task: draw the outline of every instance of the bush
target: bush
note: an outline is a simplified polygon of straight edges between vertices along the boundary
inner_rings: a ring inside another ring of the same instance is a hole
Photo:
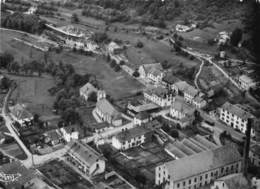
[[[114,71],[117,72],[121,70],[121,67],[120,66],[116,64],[114,68]]]
[[[138,71],[136,69],[133,73],[134,78],[135,77],[139,77],[140,75]]]
[[[115,60],[113,60],[110,62],[110,66],[113,68],[117,65]]]
[[[139,48],[143,48],[144,44],[140,41],[139,41],[136,43],[136,47]]]
[[[170,135],[174,138],[179,138],[179,134],[178,130],[174,130],[176,129],[172,130],[171,129]]]

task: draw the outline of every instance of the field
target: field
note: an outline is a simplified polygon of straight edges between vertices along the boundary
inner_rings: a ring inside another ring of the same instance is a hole
[[[87,189],[92,188],[92,184],[88,182],[88,181],[84,179],[77,173],[61,161],[54,160],[46,164],[42,165],[39,169],[43,174],[55,184],[64,189]]]
[[[128,150],[124,152],[124,156],[122,153],[116,153],[112,158],[114,159],[121,165],[126,169],[130,171],[133,170],[138,169],[146,178],[152,182],[154,181],[155,167],[159,164],[172,160],[172,159],[169,155],[164,152],[163,148],[157,144],[152,142],[146,144],[142,147],[138,147]]]
[[[73,65],[77,72],[83,74],[90,73],[95,75],[97,79],[101,83],[101,87],[111,96],[115,99],[120,99],[134,94],[139,91],[143,89],[143,85],[141,85],[138,81],[134,79],[130,76],[123,72],[115,72],[103,58],[97,55],[96,57],[91,57],[78,54],[71,52],[65,51],[59,54],[53,53],[51,55],[52,59],[57,61],[60,60],[65,63],[70,63]]]
[[[55,97],[49,95],[48,90],[50,88],[54,86],[54,81],[50,76],[44,75],[41,77],[26,77],[20,76],[8,75],[11,79],[15,80],[18,85],[18,86],[13,93],[11,97],[14,101],[19,103],[23,103],[27,105],[29,110],[33,113],[37,113],[41,115],[52,115],[52,106],[55,99]]]
[[[27,157],[26,155],[17,143],[13,142],[6,144],[1,144],[0,146],[1,150],[5,151],[5,153],[7,153],[9,155],[21,160],[25,160]]]

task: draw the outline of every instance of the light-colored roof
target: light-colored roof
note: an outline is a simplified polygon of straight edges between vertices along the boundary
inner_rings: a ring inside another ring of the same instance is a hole
[[[14,116],[18,119],[21,120],[28,119],[32,119],[33,117],[33,116],[30,112],[26,110],[25,106],[20,104],[16,104],[16,105],[10,108],[10,110],[13,115]]]
[[[90,94],[90,93],[99,91],[90,83],[85,84],[83,87],[80,88],[80,92],[84,94],[85,95],[89,96]]]
[[[98,101],[96,105],[97,108],[101,110],[103,114],[109,115],[111,117],[115,119],[120,117],[120,114],[114,107],[107,99],[102,99]]]
[[[195,109],[193,106],[184,101],[184,99],[180,97],[176,97],[175,100],[172,105],[172,108],[179,112],[184,113],[184,114],[189,116],[194,115]]]
[[[77,141],[76,141],[68,144],[68,152],[71,153],[79,159],[87,164],[89,167],[95,163],[96,161],[101,159],[102,155],[97,152],[92,148],[88,145],[87,144],[83,144]]]
[[[226,103],[222,105],[222,109],[224,109],[233,114],[245,120],[247,120],[249,118],[254,118],[254,116],[250,113],[244,110],[237,105],[234,105],[228,102],[226,102]]]
[[[222,177],[216,180],[217,181],[223,181],[228,187],[228,189],[250,189],[249,184],[247,180],[243,175],[242,173],[236,173],[238,174],[234,174],[228,175],[224,177]]]
[[[194,96],[192,97],[196,96],[199,92],[196,88],[189,84],[185,81],[180,81],[178,82],[177,82],[174,84],[178,89],[179,90],[185,93],[187,93],[192,96]]]
[[[226,145],[220,147],[213,150],[203,151],[203,152],[181,158],[182,159],[175,160],[165,163],[166,168],[167,168],[172,180],[175,181],[179,181],[202,173],[208,171],[221,167],[228,164],[242,160],[242,158],[238,151],[231,145]],[[187,167],[189,168],[184,168]]]
[[[146,74],[150,73],[157,76],[158,75],[160,75],[163,71],[163,69],[160,63],[156,63],[152,64],[145,64],[141,66],[143,67]]]
[[[146,134],[151,132],[151,130],[142,126],[138,126],[140,127],[135,127],[127,130],[120,133],[116,136],[115,136],[118,140],[122,142],[132,140],[130,139],[135,138]]]
[[[113,41],[108,44],[108,49],[112,51],[116,49],[121,49],[121,47],[115,42]]]

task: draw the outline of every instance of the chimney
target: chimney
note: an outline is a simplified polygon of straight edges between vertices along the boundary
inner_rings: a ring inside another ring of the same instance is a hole
[[[249,160],[249,156],[250,142],[251,132],[253,121],[253,119],[252,118],[248,118],[247,124],[246,135],[246,136],[244,144],[243,157],[243,173],[246,178],[247,176],[248,164]]]

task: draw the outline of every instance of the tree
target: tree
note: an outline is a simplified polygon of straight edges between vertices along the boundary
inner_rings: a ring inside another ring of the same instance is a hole
[[[174,138],[179,138],[179,134],[178,130],[173,129],[172,131],[171,129],[170,135]]]
[[[114,68],[115,73],[116,72],[120,71],[121,68],[117,63]]]
[[[243,31],[241,29],[237,28],[232,32],[230,39],[230,43],[234,46],[238,46],[238,44],[241,40],[243,35]]]
[[[4,53],[0,55],[0,67],[5,68],[7,68],[10,63],[14,60],[14,58],[12,54],[7,52],[4,52]]]
[[[75,13],[73,13],[71,17],[71,23],[79,23],[79,19],[77,14]]]
[[[89,95],[88,100],[93,102],[97,102],[97,96],[96,92],[91,92]]]
[[[144,44],[140,41],[138,40],[136,44],[136,47],[139,48],[143,48]]]
[[[140,74],[136,69],[133,73],[134,78],[135,77],[139,77],[140,75]]]
[[[117,65],[115,60],[114,59],[110,62],[110,66],[113,68]]]

